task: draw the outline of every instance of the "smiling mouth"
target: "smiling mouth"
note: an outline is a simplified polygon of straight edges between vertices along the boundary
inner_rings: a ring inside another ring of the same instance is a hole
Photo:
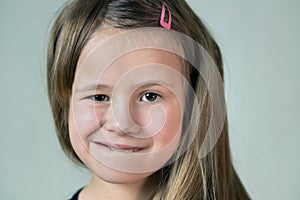
[[[97,144],[105,147],[112,151],[116,152],[129,153],[133,153],[141,151],[141,150],[145,148],[135,147],[133,147],[125,145],[109,145],[101,143],[97,143]]]

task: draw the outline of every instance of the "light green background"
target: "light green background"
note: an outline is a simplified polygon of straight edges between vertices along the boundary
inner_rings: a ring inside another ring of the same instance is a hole
[[[220,1],[188,0],[190,4],[209,27],[222,49],[225,63],[226,81],[225,82],[229,117],[231,144],[234,162],[243,181],[253,199],[262,200],[295,200],[300,199],[300,144],[300,133],[299,129],[300,119],[300,83],[299,79],[300,69],[300,25],[300,17],[299,13],[300,1],[296,0],[256,0],[242,1],[236,0]],[[41,199],[46,200],[65,199],[89,181],[89,173],[71,163],[63,154],[56,138],[47,98],[45,76],[45,61],[48,30],[57,10],[64,1],[60,0],[34,0],[20,1],[1,0],[0,7],[0,148],[0,200],[12,200],[27,199],[34,200]]]

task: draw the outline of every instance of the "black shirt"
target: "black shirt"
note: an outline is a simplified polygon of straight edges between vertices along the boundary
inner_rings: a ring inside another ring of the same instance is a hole
[[[83,188],[80,189],[73,195],[71,199],[68,200],[78,200],[79,193],[81,192]]]

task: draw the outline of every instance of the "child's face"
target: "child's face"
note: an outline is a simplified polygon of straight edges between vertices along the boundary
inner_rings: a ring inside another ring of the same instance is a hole
[[[73,86],[73,91],[70,105],[69,124],[69,132],[72,145],[77,154],[85,164],[89,168],[100,178],[110,182],[130,182],[145,178],[165,164],[177,148],[180,139],[183,113],[184,98],[185,89],[180,60],[173,54],[158,50],[151,49],[137,50],[110,60],[108,66],[105,61],[111,54],[100,47],[100,43],[112,36],[103,33],[94,36],[88,43],[81,55],[77,69]]]

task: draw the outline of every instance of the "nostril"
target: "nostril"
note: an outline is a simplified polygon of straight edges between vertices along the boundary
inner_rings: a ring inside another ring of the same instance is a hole
[[[122,120],[122,122],[117,121],[116,119],[111,118],[107,119],[106,117],[106,121],[102,120],[103,124],[101,124],[101,127],[105,129],[109,132],[113,132],[118,134],[121,135],[133,135],[138,133],[140,128],[140,127],[133,123],[128,120]]]

